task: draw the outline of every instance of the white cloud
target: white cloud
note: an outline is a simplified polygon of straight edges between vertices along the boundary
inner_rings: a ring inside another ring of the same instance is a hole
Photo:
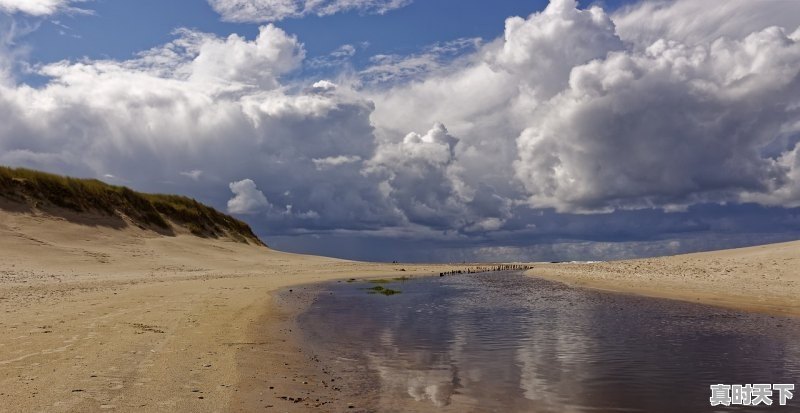
[[[508,18],[504,36],[459,62],[462,66],[399,85],[384,93],[375,93],[376,111],[373,117],[381,133],[389,135],[435,122],[444,122],[458,136],[464,149],[455,163],[461,167],[460,178],[469,188],[485,182],[510,201],[525,197],[530,208],[551,208],[573,212],[605,212],[620,209],[657,207],[676,211],[698,202],[720,202],[759,199],[750,193],[783,193],[783,197],[769,197],[774,202],[787,202],[793,182],[795,140],[787,125],[798,123],[798,72],[800,64],[797,24],[789,25],[788,30],[769,28],[771,20],[787,21],[773,2],[763,2],[766,10],[749,27],[759,29],[737,38],[719,39],[692,44],[671,40],[648,44],[626,43],[618,37],[615,23],[598,7],[578,11],[574,0],[552,0],[547,9],[526,18]],[[684,29],[681,37],[704,39],[705,24]],[[685,14],[675,14],[665,27],[681,27]],[[706,14],[695,12],[692,21],[706,22]],[[627,14],[620,13],[613,18],[631,22]],[[714,10],[708,13],[709,22],[719,18]],[[694,9],[707,7],[702,2],[692,2]],[[777,148],[777,153],[765,154],[764,148]],[[645,32],[629,24],[626,30]],[[800,13],[791,18],[800,21]]]
[[[436,124],[424,134],[410,133],[399,142],[386,142],[379,145],[373,158],[366,163],[364,173],[379,180],[381,192],[393,208],[401,214],[408,223],[442,229],[462,229],[473,226],[479,221],[506,216],[508,205],[502,198],[494,197],[491,189],[482,187],[479,191],[465,183],[462,177],[465,167],[461,160],[459,140],[450,134],[443,124]]]
[[[204,42],[201,46],[198,55],[191,64],[192,78],[201,81],[209,81],[218,80],[238,82],[258,87],[262,89],[278,87],[277,77],[298,67],[304,56],[304,52],[296,37],[286,35],[281,29],[269,25],[261,28],[258,37],[250,43],[238,35],[231,35],[226,40],[216,39]]]
[[[178,37],[173,41],[140,54],[139,59],[123,62],[96,62],[93,67],[121,66],[124,71],[134,70],[156,76],[190,81],[196,84],[204,84],[227,90],[236,90],[244,88],[254,88],[258,90],[274,89],[279,86],[277,78],[299,67],[305,55],[303,45],[293,36],[270,24],[259,28],[259,32],[255,39],[250,41],[236,34],[223,38],[208,34],[187,29],[179,29],[175,33]],[[57,71],[63,63],[44,67],[44,73],[53,76],[61,76]],[[77,65],[69,65],[73,68]]]
[[[477,38],[463,38],[452,41],[434,44],[425,48],[422,52],[410,55],[376,55],[370,58],[371,65],[358,73],[362,80],[371,83],[381,83],[407,81],[425,76],[442,69],[455,58],[475,50],[481,44],[481,40]]]
[[[356,49],[352,44],[346,44],[341,46],[332,52],[331,51],[331,56],[336,57],[351,57],[355,55]]]
[[[790,25],[769,28],[786,17],[770,6],[757,21],[731,38],[709,38],[704,25],[688,26],[649,44],[651,29],[636,26],[624,11],[610,17],[597,7],[579,11],[572,0],[554,0],[544,12],[507,20],[503,37],[484,43],[468,40],[434,45],[409,56],[380,56],[362,73],[331,74],[334,81],[301,78],[305,52],[300,40],[269,24],[254,38],[222,37],[185,29],[177,31],[175,40],[127,60],[62,61],[35,68],[50,80],[38,87],[0,81],[0,163],[86,176],[110,175],[139,189],[163,192],[182,191],[224,207],[236,185],[230,211],[256,211],[249,219],[266,221],[274,231],[304,232],[342,231],[389,234],[437,234],[449,240],[525,229],[542,207],[572,212],[592,212],[655,207],[678,212],[697,202],[753,202],[783,206],[800,206],[800,79],[800,31]],[[682,13],[660,14],[664,27],[681,27]],[[538,220],[530,231],[569,231],[567,222],[555,229]],[[718,14],[695,13],[696,20],[716,21]],[[618,37],[617,21],[624,22],[624,36]],[[346,59],[352,50],[343,48],[340,56]]]
[[[334,83],[328,80],[321,80],[314,83],[311,87],[312,91],[323,92],[329,92],[335,90],[338,86]]]
[[[358,156],[349,156],[339,155],[341,156],[330,157],[319,159],[312,159],[313,162],[318,170],[325,169],[325,168],[354,163],[358,162],[362,159]]]
[[[222,16],[223,20],[234,22],[253,22],[258,23],[279,21],[288,18],[295,18],[310,15],[324,16],[347,11],[357,11],[367,13],[382,14],[392,10],[404,7],[412,2],[412,0],[208,0],[213,9]]]
[[[621,38],[641,47],[646,47],[661,39],[678,41],[689,45],[708,44],[724,36],[734,39],[740,39],[771,26],[780,26],[792,32],[800,23],[800,2],[791,0],[702,0],[676,0],[672,1],[656,0],[649,0],[632,4],[615,13],[613,18]]]
[[[759,150],[772,143],[782,126],[800,116],[800,109],[792,108],[800,95],[800,44],[775,27],[751,34],[741,41],[719,40],[707,46],[688,47],[679,43],[659,41],[641,53],[616,53],[603,60],[576,67],[572,70],[569,88],[542,107],[518,140],[520,158],[516,164],[517,175],[529,191],[531,206],[554,207],[560,210],[599,210],[661,206],[672,204],[736,200],[743,191],[767,192],[787,179],[786,170]]]
[[[236,195],[227,202],[228,212],[236,214],[252,214],[265,211],[271,206],[264,194],[258,189],[254,181],[250,179],[246,179],[239,181],[230,183],[229,188]]]
[[[357,51],[356,47],[350,44],[346,44],[339,47],[327,55],[317,57],[307,62],[308,66],[315,69],[330,68],[339,66],[343,66],[350,62],[351,58],[355,55]]]
[[[54,63],[40,68],[40,73],[51,78],[42,88],[11,84],[0,87],[0,163],[84,176],[101,176],[109,172],[139,189],[163,192],[193,191],[189,194],[222,205],[228,200],[226,184],[246,176],[265,185],[263,192],[276,206],[276,211],[291,203],[298,212],[289,216],[280,213],[280,222],[289,226],[293,219],[309,219],[314,211],[326,211],[319,224],[335,227],[352,220],[354,213],[369,224],[395,219],[381,207],[378,189],[360,175],[360,161],[317,173],[313,160],[345,156],[368,160],[376,146],[369,118],[373,105],[359,96],[320,84],[328,89],[325,93],[286,88],[279,78],[302,59],[302,46],[280,30],[267,25],[254,40],[233,36],[226,38],[185,30],[177,32],[177,40],[127,61],[104,60]],[[171,183],[175,176],[196,176],[197,165],[203,165],[203,179],[188,187]]]
[[[200,179],[204,171],[195,169],[193,170],[180,172],[180,175],[190,178],[196,181]]]
[[[610,51],[621,50],[623,45],[620,39],[616,36],[614,24],[601,8],[594,6],[586,10],[577,9],[577,0],[552,0],[543,12],[531,16],[527,19],[517,17],[507,18],[503,44],[490,62],[497,68],[507,71],[524,81],[526,86],[539,97],[549,97],[565,88],[571,68],[595,59],[603,59]]]
[[[0,12],[12,14],[21,13],[39,17],[52,15],[62,11],[85,12],[70,6],[72,4],[84,1],[85,0],[0,0]]]

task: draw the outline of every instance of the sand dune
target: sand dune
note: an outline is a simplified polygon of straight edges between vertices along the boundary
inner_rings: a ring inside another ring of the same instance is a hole
[[[800,241],[752,247],[646,259],[585,264],[541,264],[526,273],[575,285],[658,297],[693,301],[722,306],[777,314],[800,315]]]

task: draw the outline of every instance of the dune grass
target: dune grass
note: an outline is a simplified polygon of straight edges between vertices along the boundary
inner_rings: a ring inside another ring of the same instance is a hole
[[[196,236],[216,238],[228,236],[240,242],[250,242],[263,245],[247,224],[187,197],[175,195],[147,194],[134,191],[126,187],[110,185],[95,179],[81,179],[68,177],[22,168],[9,168],[0,166],[0,195],[9,199],[24,202],[36,208],[54,206],[76,212],[91,212],[109,215],[123,215],[139,226],[166,230],[170,229],[170,222],[185,227]]]

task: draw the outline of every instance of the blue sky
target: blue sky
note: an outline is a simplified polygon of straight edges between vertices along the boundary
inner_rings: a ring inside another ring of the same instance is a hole
[[[345,44],[359,45],[365,42],[370,44],[359,57],[363,59],[375,54],[410,54],[432,43],[465,38],[493,39],[502,34],[504,20],[510,16],[526,16],[547,6],[547,0],[429,0],[415,2],[406,7],[381,15],[351,11],[323,17],[313,16],[286,19],[277,23],[279,27],[297,36],[305,45],[309,57],[325,55]],[[31,46],[30,61],[38,63],[87,57],[93,59],[129,59],[139,52],[167,42],[172,39],[174,29],[185,27],[225,36],[236,33],[252,38],[258,33],[259,23],[226,23],[205,1],[121,0],[96,0],[78,6],[92,11],[92,15],[80,14],[66,14],[43,19],[37,18],[29,19],[41,23],[41,28],[20,39]],[[607,9],[612,10],[625,4],[625,0],[601,2],[582,2],[586,4],[603,4]]]
[[[652,0],[589,2],[570,0],[489,1],[473,0],[195,0],[0,0],[0,164],[92,178],[145,191],[188,195],[247,221],[266,242],[279,249],[360,259],[417,261],[606,259],[674,253],[796,239],[800,231],[800,2],[779,0]]]

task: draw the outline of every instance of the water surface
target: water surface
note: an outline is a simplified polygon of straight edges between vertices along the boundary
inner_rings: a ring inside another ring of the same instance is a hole
[[[311,347],[360,389],[359,405],[378,412],[437,411],[474,412],[668,412],[757,411],[800,412],[800,390],[787,406],[711,409],[709,384],[790,383],[800,385],[800,323],[799,319],[741,313],[707,306],[579,289],[514,273],[484,274],[416,279],[380,285],[403,292],[393,296],[367,293],[374,284],[363,282],[325,284],[310,308],[298,321]]]

